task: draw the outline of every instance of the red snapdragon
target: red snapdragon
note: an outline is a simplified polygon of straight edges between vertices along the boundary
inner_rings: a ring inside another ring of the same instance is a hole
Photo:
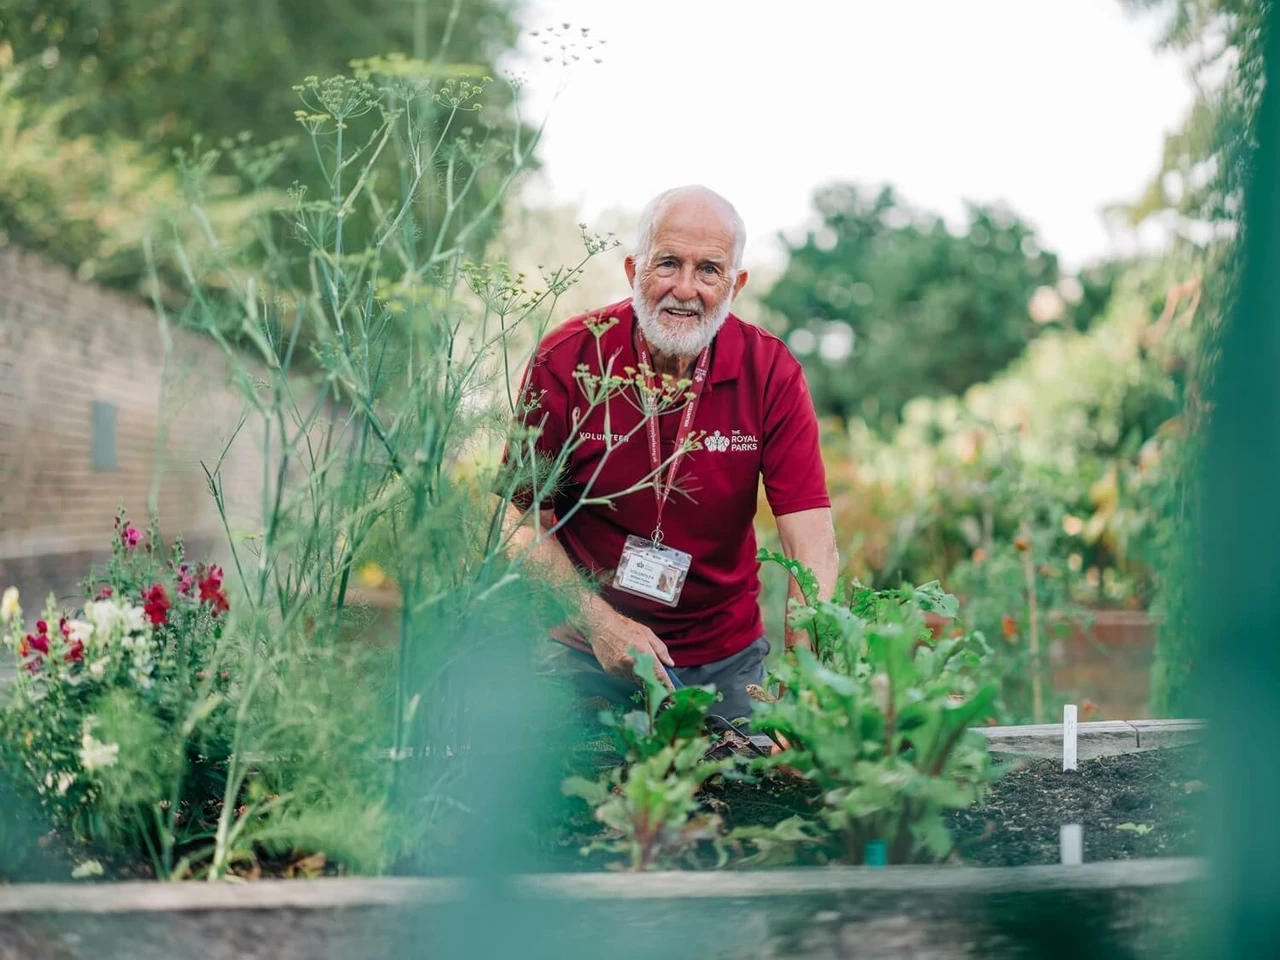
[[[37,620],[35,632],[26,634],[19,647],[19,656],[23,659],[31,658],[26,668],[33,672],[37,669],[44,656],[48,655],[50,646],[49,623],[44,620]],[[64,660],[69,663],[83,661],[83,643],[78,639],[71,641],[67,617],[62,617],[59,621],[59,630],[69,642],[69,648]]]
[[[202,569],[198,582],[200,603],[209,603],[213,609],[214,616],[229,610],[229,602],[225,591],[222,587],[223,570],[215,564]]]
[[[121,541],[127,549],[134,549],[142,540],[142,535],[140,531],[133,527],[131,523],[126,522],[121,531]]]
[[[167,613],[172,604],[163,584],[157,583],[141,593],[144,604],[144,612],[154,626],[159,626],[165,623],[167,619]]]
[[[25,659],[30,656],[37,655],[30,667],[33,668],[40,658],[38,655],[47,655],[49,648],[48,623],[43,620],[37,620],[35,633],[27,633],[19,648],[19,655]]]

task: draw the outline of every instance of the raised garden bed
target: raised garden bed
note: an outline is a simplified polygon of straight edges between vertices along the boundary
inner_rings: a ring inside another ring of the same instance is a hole
[[[1097,722],[1078,725],[1079,770],[1062,771],[1062,727],[1054,724],[984,728],[993,758],[1002,773],[980,806],[951,813],[947,823],[957,844],[950,861],[975,866],[1022,866],[1059,863],[1061,824],[1077,823],[1083,828],[1085,861],[1194,856],[1201,854],[1200,825],[1209,790],[1199,720]],[[811,814],[818,801],[816,788],[806,781],[779,776],[755,783],[712,781],[703,791],[710,809],[722,816],[729,827],[771,826],[798,814]],[[583,810],[560,840],[563,869],[574,871],[600,870],[609,858],[596,855],[574,858],[575,851],[598,833],[598,826]],[[820,854],[805,864],[824,864]]]
[[[848,868],[725,873],[516,877],[502,883],[450,880],[347,880],[269,881],[251,885],[157,884],[52,885],[11,888],[0,897],[0,955],[7,960],[173,960],[200,957],[215,960],[381,958],[522,956],[532,958],[638,960],[654,957],[817,960],[840,956],[927,960],[1050,955],[1046,948],[1071,947],[1066,956],[1167,955],[1188,936],[1201,890],[1199,862],[1172,859],[1064,867],[998,868],[901,867],[878,870]]]
[[[848,955],[929,958],[1036,955],[1049,944],[1073,944],[1074,955],[1113,956],[1167,952],[1190,935],[1203,869],[1200,860],[1180,855],[1199,850],[1196,820],[1205,796],[1202,758],[1196,722],[1148,722],[1121,730],[1105,724],[1081,724],[1081,770],[1063,775],[1060,760],[1027,755],[1060,753],[1061,731],[1052,725],[991,734],[993,750],[1010,767],[982,807],[954,815],[953,829],[970,842],[962,855],[969,864],[1015,863],[1040,865],[804,869],[634,875],[585,872],[521,877],[489,884],[459,879],[332,879],[172,885],[149,883],[36,884],[0,887],[0,955],[4,960],[193,957],[409,957],[431,943],[435,957],[502,955],[520,946],[522,956],[594,956],[604,944],[611,958],[651,957],[658,942],[663,956],[757,960]],[[1057,866],[1057,827],[1070,816],[1085,826],[1085,864]],[[798,796],[779,782],[757,790],[752,817],[785,816]],[[1116,829],[1121,823],[1152,824],[1149,831]],[[1021,757],[999,750],[1015,742]],[[679,951],[667,938],[680,930]]]

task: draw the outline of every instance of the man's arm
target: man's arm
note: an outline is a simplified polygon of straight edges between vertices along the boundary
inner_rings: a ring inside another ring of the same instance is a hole
[[[602,668],[611,675],[632,680],[636,652],[654,655],[657,678],[670,687],[664,666],[675,666],[666,646],[650,629],[618,613],[604,599],[587,588],[562,546],[555,537],[545,535],[555,523],[555,514],[547,509],[539,512],[540,530],[516,504],[509,504],[503,526],[510,537],[513,553],[523,554],[542,536],[529,555],[529,561],[544,570],[556,588],[566,592],[576,613],[572,622],[585,636]]]
[[[834,528],[830,508],[823,507],[785,514],[776,518],[783,552],[788,558],[799,562],[813,571],[817,579],[820,599],[831,599],[835,591],[839,565]],[[794,630],[785,625],[785,648],[790,649],[797,645],[809,647],[808,632]],[[804,599],[796,580],[789,578],[788,600],[794,598],[803,603]]]

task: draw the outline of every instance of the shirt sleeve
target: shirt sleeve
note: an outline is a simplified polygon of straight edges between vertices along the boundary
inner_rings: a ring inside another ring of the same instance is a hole
[[[800,364],[788,355],[776,368],[771,387],[765,395],[762,471],[766,494],[772,513],[777,516],[830,506],[820,442],[820,430],[814,406]]]
[[[503,464],[517,474],[517,485],[511,501],[524,511],[532,505],[534,486],[544,487],[551,464],[565,443],[563,387],[552,374],[540,350],[532,357],[523,377],[517,400],[515,419],[518,425],[541,430],[531,450],[526,443],[514,452],[509,442],[503,453]],[[548,496],[541,501],[542,508],[551,508],[552,498]]]

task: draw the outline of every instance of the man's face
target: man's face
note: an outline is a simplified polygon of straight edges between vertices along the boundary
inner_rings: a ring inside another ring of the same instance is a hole
[[[678,356],[694,356],[710,343],[726,319],[734,298],[746,282],[747,272],[734,270],[734,238],[731,225],[715,205],[692,198],[670,205],[655,223],[652,244],[641,262],[628,256],[626,269],[638,322],[647,342],[655,351]]]

